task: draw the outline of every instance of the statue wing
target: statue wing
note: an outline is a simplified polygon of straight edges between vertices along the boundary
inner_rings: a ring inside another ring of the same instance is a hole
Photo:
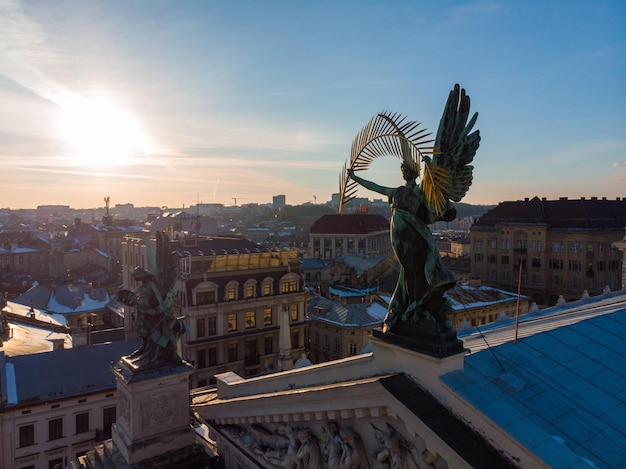
[[[435,150],[431,163],[426,163],[430,170],[434,172],[444,170],[447,174],[447,179],[442,188],[442,194],[447,200],[458,202],[465,196],[472,182],[473,170],[472,162],[480,143],[480,134],[478,130],[471,132],[478,116],[478,112],[468,121],[470,110],[470,98],[457,83],[450,93],[439,126],[435,142]]]
[[[175,285],[177,276],[178,264],[176,255],[172,250],[170,241],[167,235],[157,230],[156,237],[156,272],[155,270],[157,284],[164,297]]]
[[[408,121],[400,114],[384,111],[374,116],[357,135],[352,144],[349,167],[347,161],[344,165],[340,177],[339,186],[340,200],[339,213],[342,213],[344,205],[356,197],[358,183],[349,178],[348,169],[355,171],[364,170],[376,159],[383,156],[392,156],[404,160],[406,164],[410,164],[419,175],[422,155],[434,152],[432,145],[433,140],[427,130],[419,127],[421,123],[413,121]]]

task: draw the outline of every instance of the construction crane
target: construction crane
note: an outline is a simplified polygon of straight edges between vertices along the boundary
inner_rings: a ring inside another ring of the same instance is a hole
[[[316,204],[317,198],[317,196],[315,195],[313,195],[314,200],[314,204]]]
[[[237,206],[237,200],[242,200],[245,198],[237,197],[238,198],[233,197],[232,199],[234,202],[235,206]]]

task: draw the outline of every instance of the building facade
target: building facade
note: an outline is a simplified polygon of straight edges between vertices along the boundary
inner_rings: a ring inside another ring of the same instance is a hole
[[[344,253],[353,254],[358,254],[362,256],[379,256],[392,254],[389,230],[389,221],[381,215],[360,213],[339,215],[340,214],[325,215],[316,220],[310,229],[309,240],[310,252],[309,257],[326,260],[334,258]]]
[[[0,466],[4,468],[25,469],[48,469],[63,468],[91,449],[99,442],[111,437],[111,426],[116,420],[116,381],[109,368],[110,363],[131,352],[140,344],[135,340],[9,357],[0,351],[0,377],[2,381],[2,397],[0,419]]]
[[[511,202],[503,202],[480,218],[470,229],[471,251],[471,275],[481,279],[482,283],[515,292],[520,284],[522,292],[539,305],[554,304],[561,295],[567,300],[579,299],[586,290],[589,295],[599,295],[607,286],[612,290],[621,289],[622,255],[614,243],[623,238],[626,221],[626,199],[609,200],[596,198],[575,200],[564,198],[550,201],[536,197],[530,200]]]
[[[309,301],[308,308],[308,319],[310,348],[309,359],[315,364],[352,356],[359,354],[368,343],[373,329],[380,328],[387,311],[387,307],[377,302],[360,302],[352,304],[316,296]]]
[[[173,241],[172,247],[179,257],[181,275],[178,281],[178,293],[174,305],[179,317],[184,317],[188,329],[181,340],[181,356],[197,368],[191,379],[191,387],[201,387],[214,383],[214,374],[230,371],[249,376],[285,369],[291,369],[293,362],[304,352],[305,330],[305,297],[304,284],[296,251],[270,251],[250,241],[239,238],[216,237],[212,238],[186,238]],[[128,238],[125,243],[124,267],[123,274],[125,288],[132,290],[136,286],[131,276],[132,270],[138,266],[151,270],[144,242],[138,238]],[[134,310],[126,317],[126,330],[134,336]]]

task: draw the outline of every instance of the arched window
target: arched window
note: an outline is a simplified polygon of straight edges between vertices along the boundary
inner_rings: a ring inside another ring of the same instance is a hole
[[[244,285],[244,297],[247,298],[253,298],[257,296],[257,281],[253,279],[249,279],[251,280],[246,281]]]
[[[262,296],[268,296],[273,295],[274,291],[274,279],[270,277],[266,277],[263,281],[262,286]]]
[[[280,283],[280,292],[281,294],[297,292],[299,291],[299,281],[300,279],[298,275],[294,273],[289,273],[281,278]]]
[[[216,283],[210,282],[201,283],[193,289],[193,305],[200,305],[213,304],[217,302],[218,294],[218,287]]]
[[[227,283],[225,291],[225,301],[230,301],[237,300],[239,297],[239,285],[237,281],[231,281]]]

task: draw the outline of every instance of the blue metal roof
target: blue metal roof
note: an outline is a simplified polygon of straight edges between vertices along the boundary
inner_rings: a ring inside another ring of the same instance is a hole
[[[552,467],[559,468],[586,467],[626,467],[626,309],[623,301],[611,311],[583,316],[581,311],[562,311],[523,324],[522,338],[515,343],[509,331],[494,331],[493,337],[486,333],[487,342],[498,341],[502,344],[489,349],[477,346],[469,348],[473,351],[466,357],[464,370],[450,373],[441,378],[446,384]],[[505,332],[509,333],[507,341],[502,340]]]

